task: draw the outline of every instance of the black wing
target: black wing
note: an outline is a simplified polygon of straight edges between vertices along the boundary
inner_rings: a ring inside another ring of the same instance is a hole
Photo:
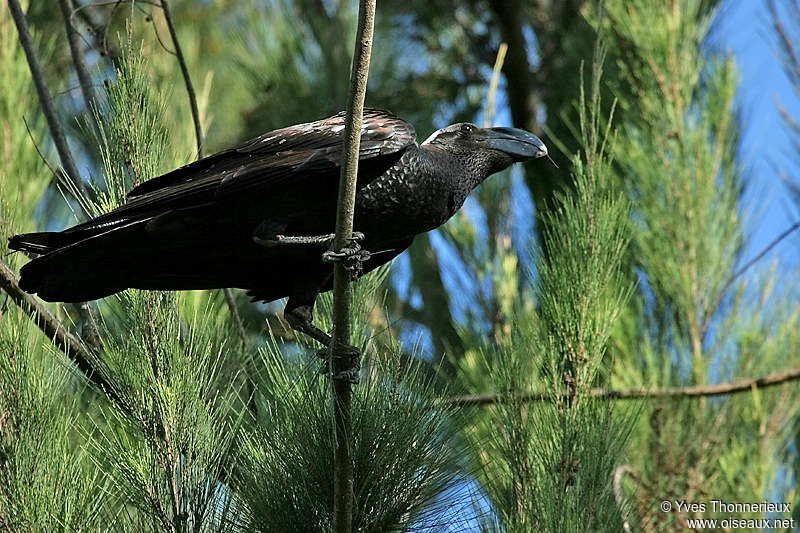
[[[135,202],[171,196],[173,190],[185,191],[188,184],[195,190],[213,190],[220,195],[273,186],[293,176],[339,167],[342,161],[345,113],[341,112],[335,116],[318,121],[296,125],[268,132],[237,147],[210,156],[143,183],[129,192],[128,199]],[[365,109],[359,156],[360,162],[400,152],[415,142],[415,132],[413,126],[386,110]]]
[[[344,124],[345,114],[341,113],[319,121],[291,126],[266,133],[237,147],[217,153],[140,184],[128,193],[127,202],[110,212],[59,233],[30,234],[15,237],[13,248],[43,253],[125,225],[133,221],[158,218],[162,220],[198,208],[211,208],[230,199],[267,196],[301,180],[317,180],[308,183],[310,188],[329,186],[331,182],[338,183],[339,169],[343,155]],[[398,159],[404,150],[415,143],[414,127],[387,110],[365,109],[360,146],[359,159],[365,168],[372,163]],[[359,187],[365,184],[376,175],[359,172]]]

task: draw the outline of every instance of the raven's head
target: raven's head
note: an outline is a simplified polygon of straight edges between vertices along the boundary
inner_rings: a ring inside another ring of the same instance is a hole
[[[536,136],[524,130],[507,127],[482,128],[470,123],[458,123],[438,130],[422,143],[425,146],[442,150],[455,155],[466,156],[472,159],[478,157],[486,161],[489,167],[490,172],[496,172],[514,163],[547,156],[548,152],[544,143]]]

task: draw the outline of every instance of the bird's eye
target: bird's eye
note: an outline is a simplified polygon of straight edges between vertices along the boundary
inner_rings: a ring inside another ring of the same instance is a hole
[[[472,132],[474,128],[471,124],[464,124],[460,126],[460,132],[464,133],[468,133]]]

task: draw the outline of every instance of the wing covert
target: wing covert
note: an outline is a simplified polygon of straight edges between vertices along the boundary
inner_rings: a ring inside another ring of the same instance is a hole
[[[188,193],[190,188],[196,187],[195,193],[202,192],[204,196],[211,190],[221,194],[275,185],[297,174],[305,174],[340,166],[343,155],[344,111],[323,120],[291,126],[266,133],[231,149],[223,151],[142,183],[128,193],[128,200],[138,200],[150,195],[153,200]],[[388,111],[365,108],[359,159],[363,161],[396,153],[415,143],[416,135],[413,126]]]

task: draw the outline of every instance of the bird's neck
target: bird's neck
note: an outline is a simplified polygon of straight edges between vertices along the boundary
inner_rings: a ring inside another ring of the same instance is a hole
[[[489,161],[471,154],[456,154],[434,146],[421,146],[422,150],[425,154],[430,164],[429,168],[434,175],[434,179],[450,182],[460,189],[466,189],[467,194],[481,183],[493,172]]]

